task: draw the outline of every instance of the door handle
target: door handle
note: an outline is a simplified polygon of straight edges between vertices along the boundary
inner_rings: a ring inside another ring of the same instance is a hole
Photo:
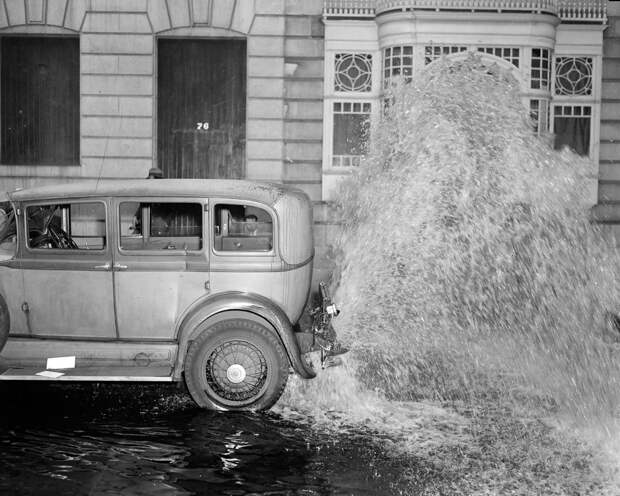
[[[111,268],[111,264],[110,263],[106,263],[102,265],[97,265],[93,267],[93,269],[98,270],[108,270]]]
[[[119,264],[120,263],[116,263],[113,265],[114,269],[119,270],[125,270],[129,267],[127,265]]]

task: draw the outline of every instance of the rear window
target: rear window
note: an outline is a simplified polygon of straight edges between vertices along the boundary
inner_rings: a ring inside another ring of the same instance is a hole
[[[270,252],[273,247],[273,221],[271,215],[264,209],[250,205],[236,204],[216,204],[214,208],[214,231],[213,235],[215,251],[226,252]]]

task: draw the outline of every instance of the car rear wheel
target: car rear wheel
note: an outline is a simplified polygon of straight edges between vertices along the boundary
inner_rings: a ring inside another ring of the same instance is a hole
[[[275,333],[255,322],[243,319],[232,319],[216,323],[199,335],[189,348],[185,364],[185,379],[190,393],[198,405],[204,408],[222,410],[262,410],[270,408],[282,394],[288,378],[289,370],[288,358],[281,342]]]

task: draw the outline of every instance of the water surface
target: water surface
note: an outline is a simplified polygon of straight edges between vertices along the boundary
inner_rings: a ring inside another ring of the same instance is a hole
[[[399,494],[398,483],[404,467],[390,459],[373,431],[360,426],[357,430],[338,433],[322,431],[301,418],[293,419],[277,414],[237,414],[208,412],[195,408],[186,396],[169,388],[154,386],[78,386],[14,383],[0,387],[3,400],[0,415],[0,448],[3,458],[0,474],[0,494],[21,495],[96,495],[100,494],[159,495],[207,494],[212,495],[297,495],[330,495],[334,494],[377,495]]]

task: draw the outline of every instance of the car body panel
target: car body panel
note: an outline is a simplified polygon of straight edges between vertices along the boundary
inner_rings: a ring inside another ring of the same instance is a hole
[[[174,339],[175,324],[182,313],[196,300],[207,292],[205,285],[208,281],[208,273],[179,270],[157,272],[134,270],[130,264],[127,270],[120,271],[115,274],[116,300],[119,338],[139,339],[145,337],[152,339]]]
[[[51,268],[43,267],[33,270],[23,270],[24,288],[24,301],[28,306],[30,334],[43,336],[113,338],[117,337],[114,314],[114,301],[112,285],[112,275],[111,271],[83,270],[63,270],[61,263]]]
[[[171,368],[176,360],[177,346],[170,342],[142,342],[123,340],[87,339],[35,338],[31,336],[12,336],[1,354],[10,366],[30,367],[45,371],[47,358],[63,356],[76,356],[76,368],[82,369],[101,368],[112,366],[134,367],[139,368],[152,365]]]

